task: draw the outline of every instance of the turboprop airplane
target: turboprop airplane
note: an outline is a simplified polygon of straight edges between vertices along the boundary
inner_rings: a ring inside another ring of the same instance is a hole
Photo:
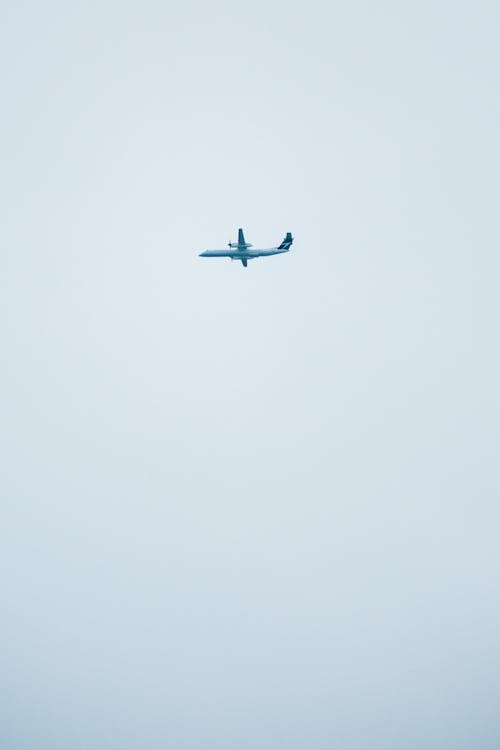
[[[268,256],[284,253],[289,251],[293,241],[292,233],[288,232],[282,242],[279,246],[267,249],[252,249],[252,244],[245,242],[243,230],[240,228],[238,231],[238,243],[228,243],[229,250],[222,249],[220,250],[207,250],[199,254],[199,257],[228,257],[234,260],[241,260],[244,267],[247,267],[248,260],[259,257]]]

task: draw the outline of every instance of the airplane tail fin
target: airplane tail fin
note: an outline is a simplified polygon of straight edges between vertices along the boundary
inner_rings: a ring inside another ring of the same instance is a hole
[[[291,232],[287,232],[285,237],[284,239],[278,248],[278,249],[283,250],[288,250],[291,246],[293,242],[293,238]]]

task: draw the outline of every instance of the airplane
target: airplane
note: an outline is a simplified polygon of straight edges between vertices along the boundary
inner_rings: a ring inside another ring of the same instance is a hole
[[[245,242],[244,234],[241,227],[238,231],[238,243],[228,243],[229,250],[207,250],[199,254],[199,257],[228,257],[234,260],[241,260],[242,264],[246,268],[248,264],[248,260],[259,257],[268,256],[284,253],[289,251],[293,241],[292,233],[288,232],[279,246],[267,249],[257,249],[251,250],[252,244]]]

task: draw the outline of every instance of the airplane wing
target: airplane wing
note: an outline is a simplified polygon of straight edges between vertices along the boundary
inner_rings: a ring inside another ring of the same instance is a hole
[[[242,228],[239,228],[238,233],[238,245],[241,246],[246,244],[245,241],[243,230]]]

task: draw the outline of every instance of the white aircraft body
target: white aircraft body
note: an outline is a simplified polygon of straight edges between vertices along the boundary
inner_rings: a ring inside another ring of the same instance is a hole
[[[222,249],[220,250],[207,250],[199,254],[199,257],[228,257],[234,260],[241,260],[244,267],[247,267],[248,260],[259,257],[270,256],[285,253],[290,250],[293,240],[292,234],[288,231],[282,243],[279,246],[267,249],[252,249],[252,244],[245,242],[243,230],[240,228],[238,231],[238,243],[228,243],[229,250]]]

